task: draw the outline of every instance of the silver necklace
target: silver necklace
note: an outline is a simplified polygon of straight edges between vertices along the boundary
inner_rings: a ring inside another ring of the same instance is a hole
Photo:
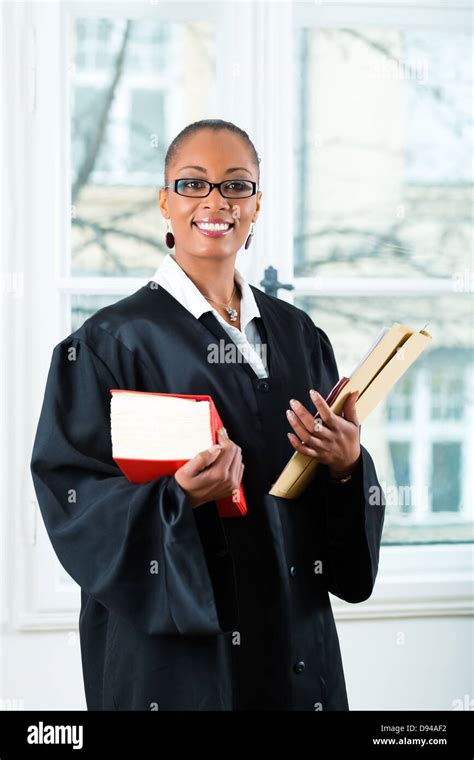
[[[205,295],[206,299],[210,301],[219,305],[224,306],[230,318],[230,321],[237,321],[238,315],[237,310],[230,306],[231,302],[236,290],[236,285],[234,285],[234,289],[228,304],[226,304],[214,301],[206,296]]]

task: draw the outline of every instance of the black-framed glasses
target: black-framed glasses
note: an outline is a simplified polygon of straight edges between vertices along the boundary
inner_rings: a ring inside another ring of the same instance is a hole
[[[176,180],[169,185],[164,186],[164,188],[171,188],[178,194],[188,197],[200,198],[207,197],[211,192],[214,187],[217,187],[221,195],[225,198],[235,199],[250,197],[256,193],[257,189],[257,183],[252,181],[236,179],[228,180],[217,183],[213,183],[205,180],[193,178],[182,178]]]

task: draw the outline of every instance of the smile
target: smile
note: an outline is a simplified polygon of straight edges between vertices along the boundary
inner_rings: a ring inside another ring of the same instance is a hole
[[[220,237],[224,236],[228,234],[232,231],[234,225],[229,223],[219,223],[197,222],[193,222],[193,226],[194,226],[203,234],[207,236],[214,237]]]

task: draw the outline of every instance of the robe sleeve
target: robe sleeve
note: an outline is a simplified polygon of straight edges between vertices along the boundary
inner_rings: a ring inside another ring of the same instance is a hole
[[[110,388],[124,387],[96,352],[82,339],[71,336],[54,347],[30,465],[37,499],[48,534],[60,563],[85,592],[109,609],[148,634],[214,635],[231,630],[237,623],[237,602],[233,562],[220,521],[214,513],[212,540],[204,545],[195,512],[204,507],[207,513],[218,511],[214,501],[192,510],[185,494],[173,476],[163,476],[142,484],[130,483],[112,459],[110,431]]]
[[[328,465],[318,465],[313,483],[313,495],[319,504],[318,531],[322,538],[323,576],[327,591],[348,602],[357,603],[369,598],[373,590],[377,574],[385,508],[385,498],[376,474],[375,465],[367,449],[361,445],[361,457],[351,479],[344,484],[330,478]],[[325,376],[329,379],[328,392],[339,379],[335,355],[328,337],[321,328],[316,328],[318,333],[313,350],[313,366],[316,372],[315,377],[321,377],[321,369],[316,373],[317,368],[323,366]]]

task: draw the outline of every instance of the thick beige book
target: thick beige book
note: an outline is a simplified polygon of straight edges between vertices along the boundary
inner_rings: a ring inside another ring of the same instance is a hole
[[[359,391],[359,396],[356,403],[356,411],[360,422],[386,397],[392,388],[430,343],[432,337],[424,329],[417,332],[403,325],[396,323],[390,328],[383,328],[372,345],[348,377],[342,377],[331,391],[326,400],[332,411],[341,416],[345,401],[352,392]],[[269,494],[288,499],[296,498],[302,494],[316,472],[318,462],[312,457],[295,452],[271,489]],[[316,412],[315,421],[320,416]]]

